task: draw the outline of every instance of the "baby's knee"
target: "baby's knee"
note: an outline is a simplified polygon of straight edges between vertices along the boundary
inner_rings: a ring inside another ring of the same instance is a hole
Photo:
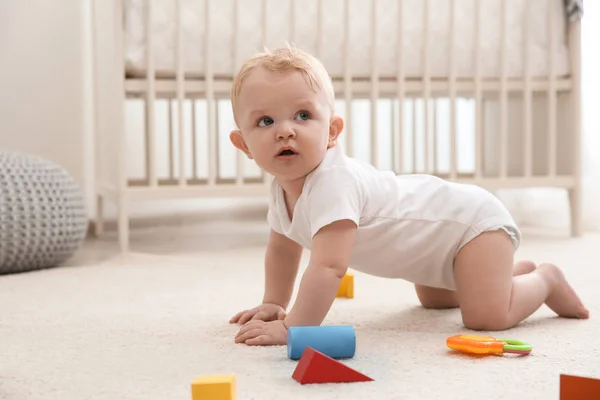
[[[470,315],[463,313],[462,318],[464,326],[468,329],[479,331],[499,331],[511,328],[510,322],[508,317],[508,313],[489,313],[477,315]]]

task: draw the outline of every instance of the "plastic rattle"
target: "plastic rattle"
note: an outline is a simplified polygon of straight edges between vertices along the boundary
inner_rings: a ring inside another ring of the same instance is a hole
[[[528,344],[521,341],[509,339],[497,339],[491,336],[469,335],[458,334],[447,338],[446,343],[449,348],[467,353],[480,354],[496,354],[511,353],[525,355],[529,354],[533,348]]]

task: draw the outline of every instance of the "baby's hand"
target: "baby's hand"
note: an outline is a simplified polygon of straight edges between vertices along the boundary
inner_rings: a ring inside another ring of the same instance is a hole
[[[285,345],[287,341],[287,329],[282,319],[268,322],[257,320],[249,322],[242,327],[235,338],[235,343],[244,343],[248,345]]]
[[[245,310],[238,313],[230,319],[230,323],[238,323],[242,325],[251,320],[260,320],[265,321],[282,320],[286,317],[286,313],[284,308],[278,305],[269,303],[264,303],[259,306],[249,310]]]

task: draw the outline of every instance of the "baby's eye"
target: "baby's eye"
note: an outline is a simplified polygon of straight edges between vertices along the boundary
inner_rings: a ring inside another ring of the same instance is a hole
[[[258,121],[258,125],[261,126],[265,126],[273,124],[273,119],[269,117],[263,117]]]
[[[304,111],[297,114],[297,115],[300,119],[304,120],[308,120],[310,117],[309,113]]]

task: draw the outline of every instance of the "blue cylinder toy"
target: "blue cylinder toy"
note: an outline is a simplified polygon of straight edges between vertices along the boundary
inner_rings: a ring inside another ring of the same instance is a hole
[[[288,328],[287,341],[288,358],[295,360],[299,360],[307,346],[312,348],[335,359],[346,358],[351,358],[354,356],[356,347],[356,336],[353,326],[293,326]]]

